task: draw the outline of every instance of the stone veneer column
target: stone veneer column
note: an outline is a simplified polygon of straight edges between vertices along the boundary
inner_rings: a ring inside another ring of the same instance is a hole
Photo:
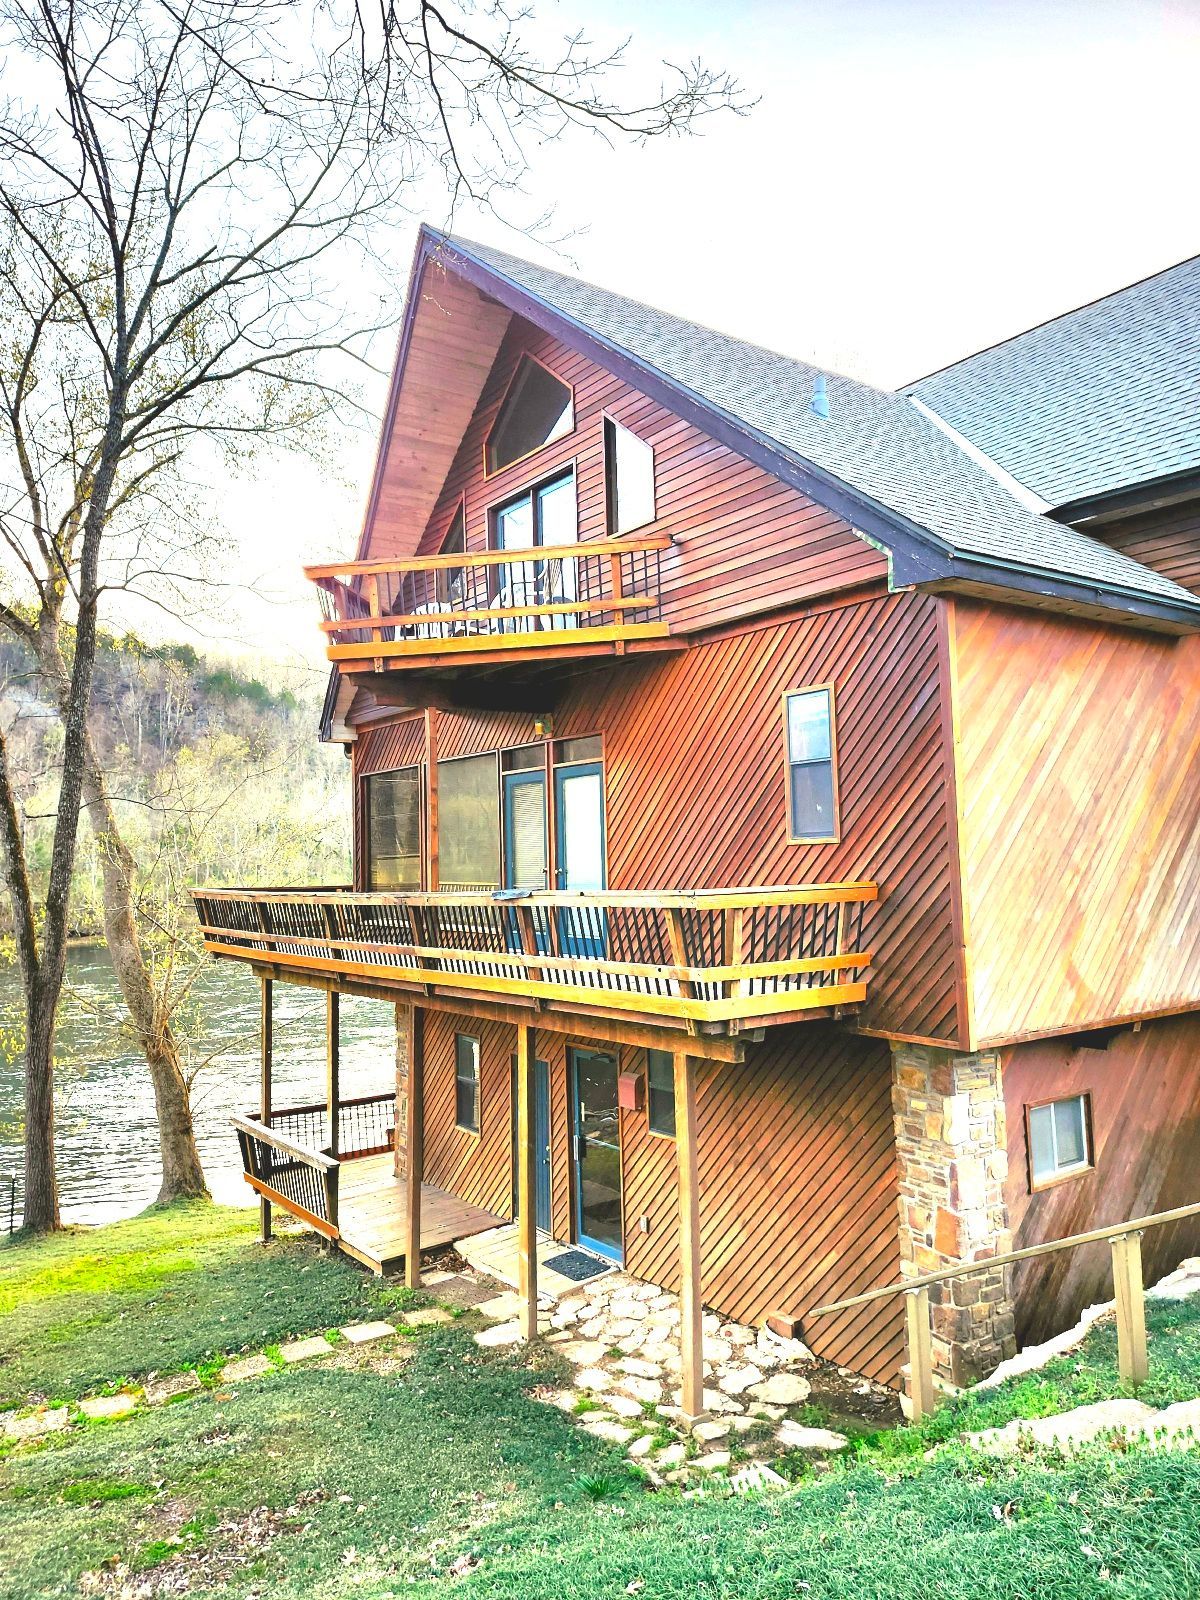
[[[396,1033],[396,1091],[394,1171],[397,1177],[404,1176],[406,1168],[405,1132],[408,1083],[408,1044],[412,1007],[406,1004],[398,1003],[395,1007]]]
[[[935,1048],[893,1044],[892,1085],[898,1168],[901,1276],[914,1277],[964,1262],[982,1261],[1013,1248],[1003,1190],[1008,1166],[1006,1124],[1000,1056],[994,1052],[963,1055]],[[930,1288],[934,1364],[939,1376],[956,1385],[970,1384],[989,1373],[1016,1349],[1009,1269],[996,1268]]]

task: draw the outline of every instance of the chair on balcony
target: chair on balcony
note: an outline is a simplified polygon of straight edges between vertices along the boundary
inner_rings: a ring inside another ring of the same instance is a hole
[[[542,603],[541,587],[531,565],[515,569],[516,575],[503,584],[490,604],[490,609],[501,610],[517,607],[535,606]],[[496,632],[531,632],[537,629],[540,621],[544,620],[534,616],[502,617],[497,618],[493,627]],[[523,576],[526,569],[530,576]]]
[[[438,639],[448,637],[455,629],[454,621],[433,621],[410,624],[405,631],[410,637],[422,639]],[[431,618],[445,616],[452,619],[454,608],[446,601],[433,601],[416,607],[413,614],[418,616]]]

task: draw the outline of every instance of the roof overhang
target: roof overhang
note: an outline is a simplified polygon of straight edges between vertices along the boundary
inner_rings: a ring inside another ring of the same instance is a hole
[[[1200,467],[1183,472],[1167,475],[1085,497],[1052,508],[1049,514],[1056,520],[1078,527],[1096,525],[1118,518],[1156,510],[1193,498],[1200,497]]]

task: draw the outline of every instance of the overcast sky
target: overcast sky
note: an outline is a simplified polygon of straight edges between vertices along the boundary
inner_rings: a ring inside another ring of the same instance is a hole
[[[641,60],[701,57],[734,71],[760,102],[748,117],[714,119],[701,137],[614,150],[587,138],[541,152],[530,184],[529,215],[554,204],[562,230],[579,230],[557,262],[489,218],[459,211],[457,230],[517,253],[536,255],[611,288],[793,355],[890,387],[1199,251],[1196,166],[1200,143],[1200,0],[635,0],[545,2],[541,14],[565,32],[581,26],[599,42],[631,33],[630,55]],[[236,593],[209,635],[222,649],[320,665],[315,600],[298,574],[300,561],[353,551],[375,447],[374,434],[347,443],[340,482],[294,464],[272,470],[255,484],[232,483],[222,511],[240,547],[239,566],[258,593]],[[396,296],[404,294],[412,241],[396,263]]]

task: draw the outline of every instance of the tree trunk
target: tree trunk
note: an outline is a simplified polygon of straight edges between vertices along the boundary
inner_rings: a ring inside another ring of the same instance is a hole
[[[83,784],[84,798],[102,866],[105,937],[112,965],[149,1069],[154,1090],[162,1167],[162,1180],[157,1199],[160,1203],[187,1197],[207,1197],[208,1190],[196,1144],[188,1088],[181,1068],[178,1044],[146,964],[136,926],[133,894],[134,860],[119,833],[90,733],[85,742]]]
[[[25,1053],[25,1173],[23,1227],[31,1233],[46,1233],[61,1227],[54,1155],[53,1044],[54,1024],[61,984],[44,983],[39,976],[27,992],[27,1019]]]

